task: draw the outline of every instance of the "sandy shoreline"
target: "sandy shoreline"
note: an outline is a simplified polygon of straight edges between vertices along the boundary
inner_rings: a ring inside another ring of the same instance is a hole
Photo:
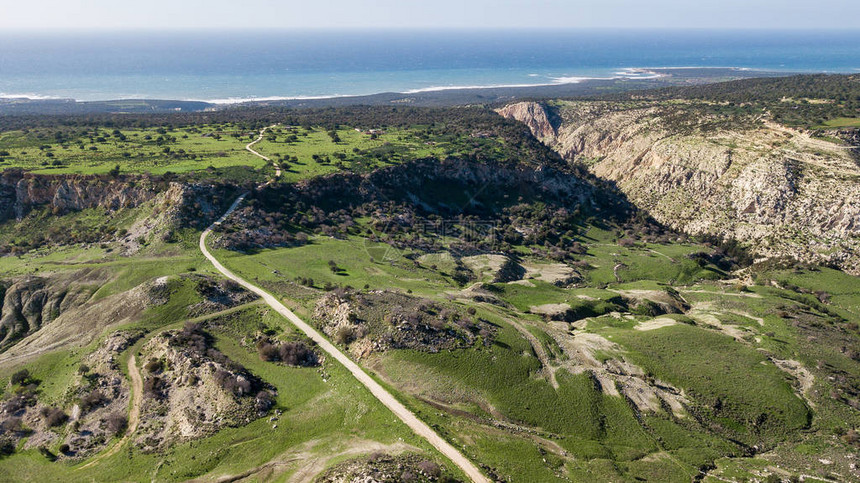
[[[202,100],[150,99],[132,98],[103,101],[76,101],[72,99],[28,99],[23,97],[9,98],[0,93],[0,115],[75,114],[161,112],[195,112],[247,107],[315,108],[363,105],[407,105],[417,107],[441,107],[474,104],[484,105],[526,99],[575,97],[604,95],[608,92],[619,92],[686,85],[703,84],[737,79],[794,75],[790,72],[772,72],[735,68],[710,68],[680,67],[676,68],[639,68],[616,71],[625,74],[609,77],[578,77],[556,78],[550,83],[474,86],[442,86],[417,89],[406,92],[387,92],[365,95],[301,96],[280,96]]]

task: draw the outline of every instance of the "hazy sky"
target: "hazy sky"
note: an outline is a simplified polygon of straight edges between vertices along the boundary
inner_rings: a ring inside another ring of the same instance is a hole
[[[654,28],[860,28],[860,0],[517,0],[144,0],[0,0],[0,31],[20,30],[107,29],[270,28],[537,28],[645,27]]]

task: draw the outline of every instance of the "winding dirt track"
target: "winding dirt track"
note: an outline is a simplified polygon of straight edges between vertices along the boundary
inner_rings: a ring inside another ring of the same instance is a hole
[[[381,402],[417,434],[426,440],[461,469],[473,482],[490,483],[476,466],[395,398],[361,368],[311,326],[307,324],[267,292],[236,275],[226,268],[211,254],[206,246],[206,239],[215,227],[221,224],[244,200],[248,193],[244,193],[236,199],[227,211],[201,234],[199,247],[204,256],[226,277],[238,283],[250,291],[257,294],[271,307],[317,343],[325,352],[343,365]],[[128,442],[139,425],[143,388],[142,379],[133,353],[128,360],[128,370],[132,385],[132,404],[129,413],[128,427],[123,437],[108,450],[100,454],[78,469],[88,468],[115,454]],[[263,129],[255,140],[246,145],[246,150],[267,161],[272,161],[255,150],[251,147],[262,139],[266,130],[275,126],[270,126]],[[260,186],[262,188],[277,180],[281,174],[280,166],[273,162],[276,171],[275,178]]]
[[[115,454],[126,444],[136,430],[140,420],[140,412],[142,400],[143,385],[141,376],[136,364],[136,358],[133,353],[129,358],[127,366],[132,385],[131,391],[132,397],[132,405],[129,414],[127,429],[123,437],[108,450],[100,454],[78,469],[84,469],[90,467],[98,462]]]
[[[279,124],[273,124],[273,125],[263,128],[260,132],[257,138],[246,145],[245,149],[256,156],[268,162],[272,163],[275,169],[275,177],[267,182],[260,187],[265,187],[272,183],[276,180],[281,177],[281,169],[279,164],[274,162],[268,157],[260,153],[251,147],[262,140],[264,135],[267,130],[275,127]]]
[[[206,245],[206,239],[213,229],[222,223],[241,203],[247,194],[238,197],[222,217],[207,228],[201,235],[199,242],[199,249],[221,274],[261,297],[266,303],[314,341],[331,357],[339,362],[383,404],[418,435],[424,438],[440,452],[455,464],[474,482],[489,483],[489,481],[473,463],[401,403],[390,393],[371,377],[358,365],[312,327],[287,308],[272,295],[235,274],[225,267],[211,254]],[[251,146],[260,140],[267,128],[263,128],[258,139],[247,145],[246,149],[265,160],[269,159],[253,150]],[[276,167],[276,176],[280,176],[280,169]]]

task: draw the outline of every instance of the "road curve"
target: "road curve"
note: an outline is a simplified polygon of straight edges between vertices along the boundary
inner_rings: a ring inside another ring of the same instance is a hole
[[[206,239],[215,227],[221,224],[241,203],[247,194],[238,197],[225,213],[202,233],[199,242],[199,249],[221,274],[261,297],[273,309],[284,317],[319,345],[322,350],[339,362],[384,405],[417,434],[424,438],[440,452],[455,464],[475,483],[489,483],[489,481],[473,463],[401,403],[390,393],[366,373],[363,369],[323,336],[315,329],[301,319],[269,293],[238,276],[225,267],[211,254],[206,245]]]
[[[251,147],[262,140],[266,130],[276,127],[279,124],[273,124],[273,125],[263,128],[260,132],[257,138],[246,145],[245,149],[256,156],[268,162],[272,163],[275,169],[275,177],[264,184],[261,187],[267,186],[273,182],[281,176],[281,169],[279,164],[273,161],[268,157],[260,153]]]

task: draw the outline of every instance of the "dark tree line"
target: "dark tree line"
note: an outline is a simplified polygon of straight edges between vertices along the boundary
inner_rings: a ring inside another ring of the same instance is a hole
[[[696,108],[719,114],[759,114],[766,111],[777,121],[807,127],[819,125],[828,120],[841,117],[855,118],[860,116],[860,74],[838,75],[816,74],[784,77],[748,79],[701,85],[669,88],[618,94],[607,96],[605,100],[637,100],[664,101],[672,99],[684,99],[716,102],[722,105],[700,106]]]

